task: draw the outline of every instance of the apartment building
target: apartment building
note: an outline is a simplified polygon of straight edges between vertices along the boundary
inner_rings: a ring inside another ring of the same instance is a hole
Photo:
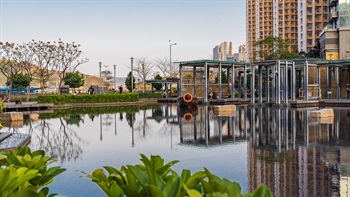
[[[311,50],[319,41],[319,36],[325,26],[327,26],[328,18],[328,11],[327,0],[299,0],[298,3],[298,51],[302,51],[307,52]]]
[[[241,44],[238,48],[238,53],[234,53],[233,56],[234,57],[230,57],[227,59],[231,59],[230,58],[234,61],[239,62],[246,62],[247,60],[246,44]]]
[[[227,57],[234,55],[233,54],[233,46],[232,42],[225,41],[218,45],[213,48],[213,60],[227,61]]]
[[[350,0],[328,0],[328,6],[329,10],[328,19],[328,24],[323,30],[320,34],[320,47],[321,57],[325,59],[331,60],[346,59],[350,59]]]
[[[251,0],[247,0],[246,7],[247,10],[246,15],[247,22],[246,27],[247,33],[246,37],[247,41],[247,45],[248,57],[250,61],[255,60],[261,60],[255,51],[264,50],[254,45],[258,41],[264,39],[269,36],[280,37],[284,39],[290,39],[291,43],[290,51],[304,51],[306,52],[313,48],[317,43],[319,39],[319,35],[327,22],[327,0],[261,0],[255,1]]]

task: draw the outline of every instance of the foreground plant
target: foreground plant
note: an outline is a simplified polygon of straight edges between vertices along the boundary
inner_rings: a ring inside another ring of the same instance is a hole
[[[178,197],[185,196],[198,197],[202,196],[253,197],[272,197],[273,195],[267,186],[262,184],[252,193],[242,194],[242,189],[240,185],[227,179],[223,179],[213,174],[207,169],[191,174],[190,170],[184,169],[182,172],[180,177],[171,167],[179,161],[175,160],[165,164],[163,159],[159,156],[152,156],[148,159],[145,155],[141,154],[141,160],[143,164],[121,166],[120,171],[110,166],[104,166],[104,169],[97,169],[90,174],[82,172],[87,178],[89,178],[101,188],[106,195],[112,197],[131,196],[141,196]],[[108,175],[104,174],[107,170]]]
[[[21,147],[16,150],[12,150],[11,152],[0,152],[0,164],[5,167],[0,168],[0,196],[6,197],[9,196],[39,196],[43,197],[48,196],[54,196],[57,194],[49,194],[49,187],[43,187],[53,182],[54,178],[55,177],[65,171],[65,169],[58,166],[48,168],[48,165],[52,163],[51,157],[45,156],[45,151],[39,150],[33,152],[27,147]]]

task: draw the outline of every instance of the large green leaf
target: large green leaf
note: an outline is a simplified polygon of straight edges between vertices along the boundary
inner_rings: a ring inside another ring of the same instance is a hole
[[[203,171],[198,171],[188,178],[188,179],[185,183],[186,187],[190,189],[192,189],[197,188],[198,184],[205,178],[205,172]]]
[[[163,189],[163,193],[168,197],[176,197],[179,192],[181,185],[181,180],[179,176],[175,173],[173,173],[171,177],[166,183]]]
[[[7,158],[7,156],[2,154],[0,154],[0,160],[3,160]]]
[[[273,197],[273,193],[272,192],[265,184],[261,184],[253,193],[253,197]]]
[[[201,197],[203,196],[199,193],[201,192],[196,191],[198,190],[191,189],[187,191],[188,196],[191,197]]]
[[[240,185],[236,182],[232,182],[226,179],[222,179],[224,180],[223,183],[226,189],[226,191],[230,197],[240,197],[241,195],[242,189]]]
[[[128,167],[134,176],[139,182],[142,186],[143,187],[145,188],[145,186],[148,182],[148,177],[145,171],[144,171],[138,167],[133,166],[129,165],[126,167]]]
[[[160,188],[154,185],[147,185],[147,189],[151,195],[149,196],[156,197],[168,197],[166,196],[165,196]]]
[[[183,169],[181,175],[181,179],[185,184],[191,176],[191,171],[187,169]]]
[[[123,191],[127,197],[130,197],[141,196],[138,192],[137,188],[135,187],[133,186],[135,185],[124,185],[122,188]]]
[[[35,186],[36,186],[40,187],[48,184],[51,183],[56,176],[67,170],[58,166],[55,167],[52,167],[45,171],[44,171],[40,177],[36,177],[29,182]]]

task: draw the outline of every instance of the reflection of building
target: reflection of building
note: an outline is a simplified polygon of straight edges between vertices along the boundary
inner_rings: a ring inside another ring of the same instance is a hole
[[[228,56],[232,56],[233,54],[233,46],[232,42],[228,42],[227,41],[223,42],[219,45],[218,45],[213,48],[213,60],[215,60],[226,61]]]
[[[320,47],[321,57],[325,59],[331,60],[346,59],[350,59],[350,1],[343,1],[333,0],[328,3],[330,12],[328,16],[328,22],[329,20],[328,26],[324,28],[324,29],[320,35]]]
[[[341,115],[340,110],[335,110],[335,117],[330,120],[326,120],[321,119],[318,121],[310,118],[307,111],[300,111],[281,109],[269,110],[271,109],[258,109],[258,120],[255,122],[255,115],[251,115],[251,128],[252,135],[248,149],[248,164],[249,192],[255,189],[259,184],[264,183],[270,187],[275,196],[348,196],[350,189],[349,179],[350,171],[350,151],[346,148],[349,143],[349,127],[347,123],[346,114]],[[263,116],[272,118],[265,119],[260,118]],[[333,148],[335,144],[338,148]]]
[[[295,149],[290,149],[289,152],[276,154],[274,150],[264,149],[265,148],[255,149],[250,146],[248,149],[248,163],[249,191],[253,191],[256,187],[262,183],[267,184],[275,195],[280,197],[301,196],[331,196],[331,190],[328,186],[330,181],[330,177],[328,177],[328,170],[325,165],[320,156],[320,151],[316,148],[311,148],[302,147]]]

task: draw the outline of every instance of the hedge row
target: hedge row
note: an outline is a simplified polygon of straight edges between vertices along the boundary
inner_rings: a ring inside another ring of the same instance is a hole
[[[162,97],[162,93],[160,92],[154,93],[150,92],[146,92],[144,93],[140,92],[139,94],[139,98],[160,98]]]
[[[107,94],[97,94],[91,95],[87,94],[67,95],[42,95],[37,98],[37,102],[40,103],[52,103],[56,105],[68,104],[73,103],[101,103],[122,102],[134,102],[139,101],[139,94],[137,93],[121,93],[123,94],[115,93],[111,93]]]

